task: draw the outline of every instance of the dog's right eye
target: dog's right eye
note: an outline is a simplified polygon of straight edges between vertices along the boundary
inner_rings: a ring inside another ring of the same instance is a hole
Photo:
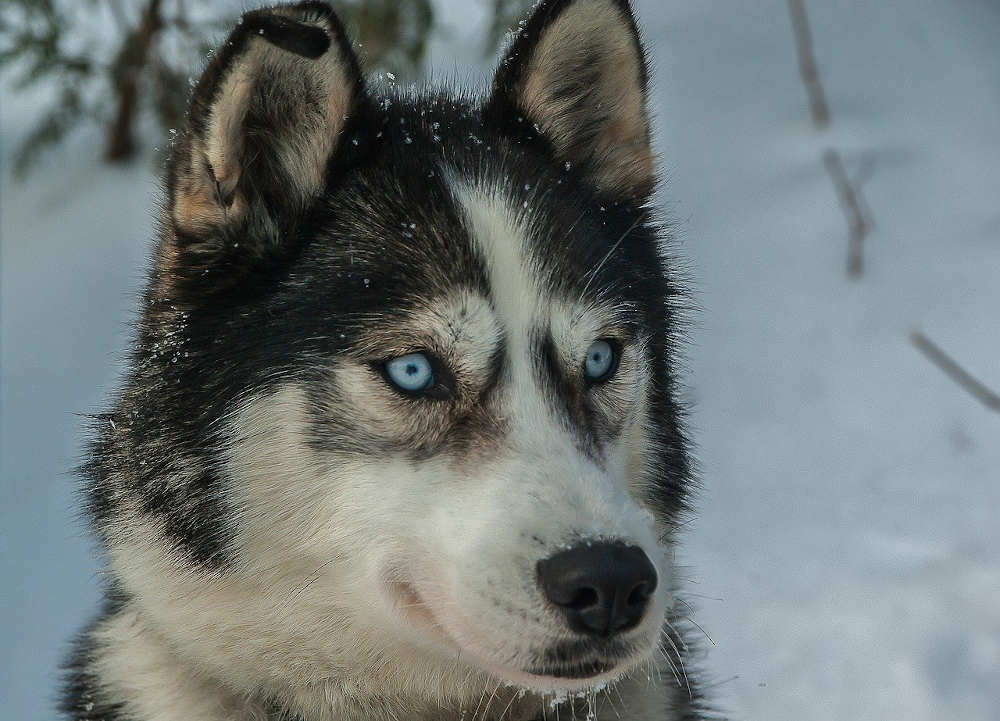
[[[384,365],[385,374],[389,381],[398,388],[406,393],[415,394],[430,390],[434,385],[435,379],[432,364],[429,358],[423,353],[411,353],[388,360]]]

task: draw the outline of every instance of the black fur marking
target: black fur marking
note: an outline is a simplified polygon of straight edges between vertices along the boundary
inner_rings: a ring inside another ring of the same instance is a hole
[[[565,368],[559,357],[558,351],[549,331],[538,332],[534,343],[538,348],[534,355],[538,368],[538,372],[548,393],[554,417],[565,419],[565,429],[574,435],[577,447],[580,451],[600,464],[602,454],[599,440],[594,432],[593,421],[587,412],[584,396],[585,392],[582,374],[574,374],[572,369]]]
[[[100,680],[94,673],[92,666],[94,660],[95,642],[92,634],[100,623],[116,614],[128,601],[127,594],[113,585],[106,590],[104,606],[99,616],[80,632],[74,642],[72,652],[63,666],[64,680],[59,710],[69,721],[130,721],[130,717],[124,712],[124,703],[106,699],[100,690]]]
[[[293,203],[263,141],[250,143],[253,184],[239,189],[264,206],[280,231],[255,227],[221,230],[210,238],[181,236],[169,220],[163,223],[123,390],[110,413],[98,419],[87,475],[89,509],[105,544],[134,506],[157,522],[192,572],[224,573],[238,562],[231,540],[238,518],[227,497],[221,467],[230,421],[243,402],[295,381],[307,389],[308,440],[314,450],[338,456],[396,456],[415,464],[441,453],[477,460],[506,429],[494,403],[510,372],[505,340],[499,341],[481,385],[456,397],[412,407],[415,432],[406,439],[382,434],[358,421],[344,399],[334,367],[338,361],[372,362],[369,339],[387,335],[425,302],[462,291],[490,299],[489,274],[443,174],[468,180],[524,209],[531,256],[550,296],[563,301],[594,301],[619,308],[625,337],[643,337],[653,380],[648,390],[652,443],[658,447],[650,501],[668,525],[676,525],[693,484],[677,400],[673,350],[679,326],[672,309],[681,296],[658,249],[662,237],[656,216],[641,199],[616,197],[596,190],[585,167],[566,168],[549,141],[522,115],[512,98],[522,64],[542,31],[572,0],[544,2],[512,47],[497,76],[494,94],[485,102],[434,95],[369,97],[344,29],[324,3],[300,3],[296,8],[325,23],[352,80],[354,110],[326,167],[326,186],[318,198]],[[307,57],[321,46],[317,33],[276,21],[266,27],[245,22],[215,55],[192,98],[189,133],[204,132],[206,115],[230,66],[260,28],[270,41]],[[591,445],[611,432],[583,399],[582,385],[569,380],[548,337],[542,368],[573,429]],[[119,721],[120,704],[86,707],[97,682],[88,672],[89,635],[84,636],[72,663],[65,712],[84,721]],[[702,718],[697,693],[672,688],[667,691],[683,720]],[[168,208],[185,148],[182,142],[168,169]],[[262,138],[271,130],[266,117],[248,117],[248,128]]]
[[[538,656],[538,664],[545,666],[569,665],[581,659],[599,657],[607,659],[615,659],[626,658],[637,650],[633,645],[615,638],[604,642],[598,642],[591,639],[567,641],[545,648]]]
[[[273,15],[265,11],[245,14],[243,18],[249,32],[255,32],[279,48],[310,59],[318,58],[327,51],[331,42],[329,35],[321,29],[283,17]]]
[[[601,659],[588,659],[576,661],[565,665],[538,666],[532,668],[527,671],[536,675],[557,677],[567,679],[580,679],[591,678],[610,671],[616,666],[614,662]]]

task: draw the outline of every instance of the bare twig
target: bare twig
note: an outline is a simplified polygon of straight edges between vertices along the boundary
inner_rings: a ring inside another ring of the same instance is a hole
[[[919,350],[934,364],[962,388],[991,410],[1000,412],[1000,395],[989,388],[969,373],[941,348],[917,329],[910,332],[910,339],[914,346]]]
[[[815,127],[820,130],[826,128],[829,124],[829,111],[813,52],[812,39],[805,7],[804,0],[788,0],[788,4],[795,36],[798,59],[801,78],[807,90],[812,118]]]
[[[866,207],[859,191],[849,181],[838,153],[831,148],[825,151],[823,157],[824,163],[835,187],[842,208],[847,218],[849,231],[849,242],[847,272],[850,277],[857,278],[863,273],[863,242],[871,227],[862,208]]]
[[[876,153],[870,150],[863,153],[860,159],[858,167],[854,175],[851,179],[851,184],[856,190],[856,197],[859,203],[862,216],[870,232],[875,226],[871,211],[863,191],[866,183],[870,180],[873,175],[876,164]]]
[[[861,154],[857,169],[851,181],[854,186],[860,189],[870,180],[873,175],[877,160],[877,154],[872,150],[867,150]]]

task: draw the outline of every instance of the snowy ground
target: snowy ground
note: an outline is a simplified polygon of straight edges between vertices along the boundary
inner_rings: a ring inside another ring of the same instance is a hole
[[[831,129],[813,131],[797,70],[786,5],[780,0],[645,0],[637,3],[654,67],[658,143],[667,176],[661,200],[678,222],[678,246],[699,307],[688,355],[692,421],[705,488],[683,555],[698,606],[695,617],[714,639],[704,660],[717,702],[737,720],[995,720],[1000,704],[1000,419],[962,392],[907,343],[908,329],[919,326],[983,380],[1000,389],[1000,53],[1000,7],[985,0],[914,0],[899,4],[842,0],[810,4],[817,54],[832,111]],[[67,638],[95,607],[97,566],[73,516],[69,470],[78,456],[78,412],[96,410],[113,382],[146,246],[155,181],[147,169],[111,170],[97,165],[93,146],[84,138],[24,186],[2,180],[2,485],[0,489],[0,720],[49,720],[56,665]],[[866,275],[856,283],[845,279],[846,224],[820,158],[826,146],[839,149],[851,174],[870,157],[873,171],[863,189],[877,225],[866,246]],[[478,51],[458,0],[449,0],[454,31],[435,44],[435,65],[447,76]],[[31,115],[4,94],[2,147],[8,151]]]

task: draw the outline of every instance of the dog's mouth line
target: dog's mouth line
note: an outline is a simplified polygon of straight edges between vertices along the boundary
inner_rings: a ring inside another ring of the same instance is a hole
[[[601,658],[592,658],[558,666],[536,666],[527,668],[523,671],[534,676],[576,680],[590,679],[610,673],[618,669],[623,659],[612,660]]]
[[[496,674],[503,676],[520,676],[569,681],[581,681],[606,677],[625,670],[630,658],[622,654],[605,655],[594,653],[581,654],[578,658],[564,658],[557,662],[540,662],[525,667],[491,659],[455,639],[436,616],[433,609],[411,580],[399,579],[390,582],[391,593],[397,609],[412,622],[417,623],[435,636],[446,640],[452,645],[464,652],[471,652]]]
[[[435,616],[431,605],[427,602],[414,583],[410,579],[400,578],[388,581],[389,593],[394,603],[396,610],[409,621],[426,629],[436,636],[443,637],[447,636],[442,625]]]
[[[558,689],[564,683],[596,682],[611,680],[627,672],[642,654],[632,642],[604,649],[595,647],[588,643],[573,649],[560,649],[556,657],[551,657],[557,650],[552,648],[542,652],[533,652],[534,660],[527,663],[512,663],[510,659],[498,659],[487,649],[469,643],[456,636],[436,611],[433,603],[409,575],[396,573],[387,583],[390,595],[397,611],[406,621],[456,650],[464,657],[471,657],[481,669],[517,685],[529,688],[545,686],[546,680]]]

